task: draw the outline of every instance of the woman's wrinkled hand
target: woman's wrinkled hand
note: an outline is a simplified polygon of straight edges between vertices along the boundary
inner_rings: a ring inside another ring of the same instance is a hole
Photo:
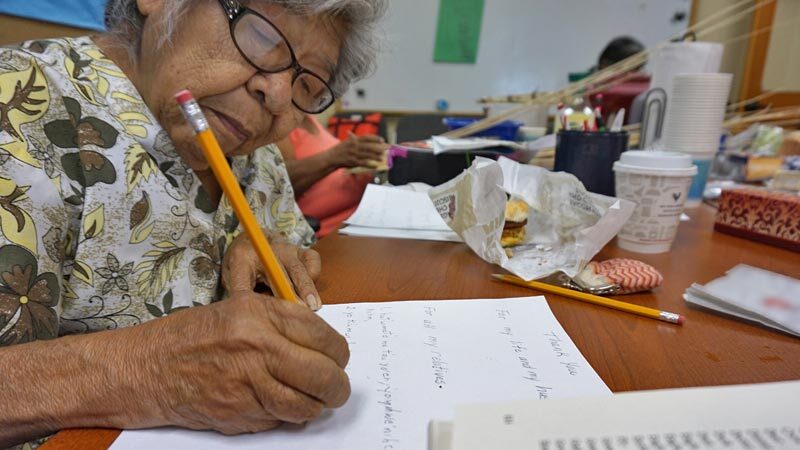
[[[195,429],[212,429],[228,435],[268,430],[286,422],[300,424],[318,417],[324,409],[342,406],[350,396],[350,384],[344,369],[349,359],[349,350],[345,339],[307,307],[249,292],[237,292],[227,300],[203,307],[191,308],[125,331],[126,340],[136,342],[124,357],[135,357],[129,373],[138,389],[130,400],[131,408],[141,402],[148,418],[133,427],[171,425]]]
[[[351,133],[349,137],[328,150],[333,166],[339,168],[365,167],[376,168],[384,161],[386,152],[388,151],[389,147],[380,136],[371,135],[363,136],[357,136]]]
[[[322,305],[319,294],[314,283],[321,273],[321,259],[319,253],[311,249],[304,249],[290,243],[284,238],[279,235],[271,234],[265,230],[271,246],[278,260],[289,277],[300,300],[313,310],[319,310]],[[223,285],[229,294],[237,292],[253,292],[258,283],[262,282],[269,286],[268,278],[255,249],[244,232],[234,239],[226,251],[224,258],[221,272]]]

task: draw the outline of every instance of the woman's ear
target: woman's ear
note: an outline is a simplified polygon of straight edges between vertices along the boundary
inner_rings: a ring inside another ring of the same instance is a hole
[[[162,8],[164,0],[137,0],[137,6],[139,11],[143,16],[147,17],[154,13]],[[168,1],[173,1],[171,0],[165,0]]]

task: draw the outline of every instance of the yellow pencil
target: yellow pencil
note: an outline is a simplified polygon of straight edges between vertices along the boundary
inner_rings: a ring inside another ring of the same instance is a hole
[[[225,158],[223,153],[198,104],[188,90],[183,90],[174,96],[180,105],[184,115],[196,133],[197,140],[211,168],[223,191],[228,198],[238,218],[254,247],[266,271],[271,286],[278,297],[292,302],[298,302],[297,297],[285,273],[282,269],[243,193]]]
[[[491,274],[493,279],[529,288],[559,295],[569,298],[631,313],[646,317],[671,323],[681,325],[685,322],[685,317],[679,314],[663,311],[594,295],[537,281],[526,281],[518,277],[512,275],[496,274]]]

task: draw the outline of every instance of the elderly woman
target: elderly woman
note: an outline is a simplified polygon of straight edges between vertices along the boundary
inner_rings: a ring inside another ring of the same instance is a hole
[[[283,422],[301,423],[317,417],[324,408],[342,406],[351,392],[344,369],[349,357],[346,341],[307,307],[280,301],[254,291],[262,276],[260,266],[231,209],[172,97],[180,89],[189,88],[202,106],[261,224],[273,237],[278,255],[302,299],[313,309],[321,305],[312,280],[320,273],[319,255],[305,248],[314,237],[296,206],[281,156],[272,144],[286,136],[305,115],[326,109],[353,79],[363,76],[374,60],[373,29],[386,6],[383,0],[253,0],[241,5],[237,0],[111,0],[107,6],[110,33],[90,38],[40,40],[0,50],[0,379],[0,448],[70,427],[140,428],[173,425],[197,429],[213,429],[229,434],[267,430]]]

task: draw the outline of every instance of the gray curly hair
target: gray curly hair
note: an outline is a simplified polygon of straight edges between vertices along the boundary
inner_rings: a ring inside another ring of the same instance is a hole
[[[327,16],[339,20],[343,25],[343,43],[336,70],[329,82],[337,99],[345,92],[351,83],[370,75],[375,70],[375,61],[379,50],[378,23],[382,18],[388,6],[388,0],[258,0],[278,5],[297,15],[314,15]],[[138,9],[136,0],[108,0],[105,12],[106,29],[119,43],[127,48],[133,60],[137,57],[144,19]],[[166,0],[160,26],[163,31],[158,45],[168,45],[181,17],[193,2],[203,0]]]

